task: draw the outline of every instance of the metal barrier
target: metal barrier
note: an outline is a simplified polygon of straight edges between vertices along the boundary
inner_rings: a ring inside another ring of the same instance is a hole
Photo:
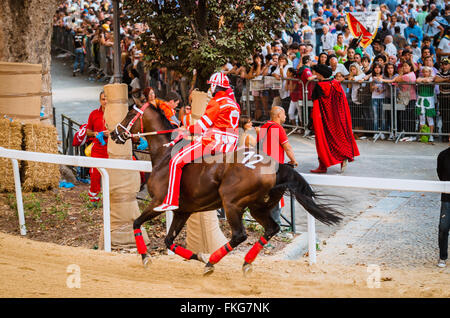
[[[87,146],[86,144],[81,146],[73,146],[73,138],[75,134],[82,125],[61,113],[61,132],[62,150],[62,154],[67,155],[81,156],[85,156],[85,149]],[[89,169],[82,167],[77,167],[71,166],[70,168],[74,171],[79,179],[86,180],[89,176]]]
[[[108,62],[108,50],[110,49],[102,45],[93,43],[89,37],[86,37],[86,53],[84,57],[85,59],[85,71],[88,71],[90,78],[101,81],[109,81],[112,75],[112,60]],[[64,27],[53,26],[52,47],[66,52],[75,57],[74,39],[74,35],[73,31]]]
[[[346,95],[352,119],[352,124],[354,133],[373,134],[374,142],[386,135],[396,143],[406,135],[419,137],[424,136],[437,136],[441,141],[443,136],[448,136],[450,132],[450,94],[441,93],[439,87],[449,83],[396,83],[392,84],[382,83],[375,83],[371,81],[345,81],[341,82]],[[312,90],[317,80],[310,81],[303,83],[300,79],[292,78],[282,78],[278,80],[271,76],[260,77],[249,81],[246,88],[245,108],[242,113],[246,112],[249,117],[255,119],[263,110],[266,115],[264,119],[269,119],[267,115],[272,106],[280,106],[285,109],[288,120],[282,127],[293,129],[289,134],[301,129],[307,131],[313,104],[311,97]],[[293,81],[298,82],[298,95],[291,93],[289,98],[275,102],[271,91],[278,90],[284,85],[283,81]],[[377,85],[382,89],[382,93],[374,93],[371,89],[371,85]],[[430,131],[422,129],[426,123]],[[262,120],[253,120],[257,123],[262,123]],[[428,117],[424,112],[432,114]],[[429,105],[424,108],[423,103]],[[426,110],[433,107],[432,111]]]

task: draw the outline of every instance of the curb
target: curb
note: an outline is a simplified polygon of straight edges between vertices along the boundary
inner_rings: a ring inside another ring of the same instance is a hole
[[[298,259],[304,255],[308,249],[308,234],[307,232],[303,232],[281,251],[277,253],[276,257],[277,259],[288,260],[294,260]]]

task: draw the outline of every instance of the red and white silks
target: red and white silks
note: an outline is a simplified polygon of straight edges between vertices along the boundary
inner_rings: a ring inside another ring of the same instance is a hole
[[[238,127],[240,112],[239,106],[231,96],[232,90],[218,92],[208,104],[204,115],[193,125],[188,128],[191,133],[201,133],[201,137],[186,146],[170,160],[169,184],[167,194],[162,205],[175,206],[179,205],[180,184],[182,169],[185,165],[205,155],[223,152],[231,152],[235,150],[238,142]]]

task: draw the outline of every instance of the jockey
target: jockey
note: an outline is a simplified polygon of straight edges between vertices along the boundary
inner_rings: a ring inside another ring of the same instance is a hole
[[[211,91],[214,97],[209,101],[204,114],[196,123],[185,128],[180,128],[180,134],[182,137],[187,129],[191,134],[196,133],[201,133],[200,138],[196,138],[193,142],[181,149],[170,161],[169,184],[167,194],[162,204],[154,208],[155,211],[169,211],[178,209],[179,205],[180,183],[181,179],[182,169],[185,165],[206,154],[222,152],[230,152],[234,151],[237,145],[238,137],[238,128],[240,113],[240,107],[235,101],[233,92],[229,84],[228,78],[224,73],[219,72],[213,74],[207,83],[211,85]],[[174,145],[173,141],[170,145]]]

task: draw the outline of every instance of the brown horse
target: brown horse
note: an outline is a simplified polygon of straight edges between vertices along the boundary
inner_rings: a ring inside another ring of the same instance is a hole
[[[186,165],[183,169],[181,181],[179,209],[175,210],[173,220],[165,241],[166,246],[177,254],[187,259],[194,259],[206,263],[204,276],[212,273],[217,262],[230,251],[246,240],[247,236],[242,220],[244,210],[247,206],[251,215],[264,229],[264,234],[246,255],[243,267],[244,274],[251,270],[251,264],[265,244],[281,229],[271,216],[271,210],[278,204],[284,193],[288,190],[295,195],[296,200],[315,218],[328,225],[339,223],[341,213],[329,205],[315,203],[317,196],[303,177],[289,164],[278,164],[268,156],[253,149],[242,149],[234,152],[206,157],[197,162]],[[192,213],[218,209],[222,207],[225,209],[226,218],[231,228],[232,238],[228,243],[215,252],[206,260],[204,255],[194,253],[173,243],[175,239]],[[174,151],[174,147],[181,149],[179,142],[172,147],[163,146],[170,142],[170,134],[157,134],[146,137],[149,145],[152,162],[152,172],[147,185],[152,201],[139,217],[135,220],[133,225],[136,234],[143,223],[161,214],[152,209],[162,203],[167,191],[169,179],[169,161]],[[112,140],[120,144],[138,131],[152,132],[174,129],[160,109],[149,105],[142,114],[135,109],[131,109],[123,121],[111,133]],[[149,260],[149,255],[146,251],[141,253],[144,266]]]

